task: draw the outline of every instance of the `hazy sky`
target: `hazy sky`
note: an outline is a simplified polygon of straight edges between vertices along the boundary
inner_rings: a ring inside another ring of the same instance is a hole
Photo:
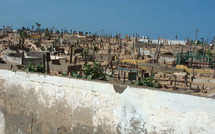
[[[204,37],[205,39],[210,38],[211,41],[215,34],[215,0],[0,0],[0,7],[1,11],[0,16],[0,28],[4,25],[10,25],[17,29],[23,26],[30,27],[37,22],[43,25],[41,27],[50,27],[54,26],[59,29],[66,27],[68,30],[73,29],[80,31],[88,31],[101,33],[101,29],[108,33],[112,32],[114,35],[118,30],[118,33],[122,33],[123,35],[128,34],[132,35],[133,32],[137,32],[141,35],[148,36],[152,38],[157,38],[160,36],[166,38],[174,39],[177,33],[178,35],[178,39],[184,39],[188,36],[195,40],[195,29],[198,28],[201,30],[198,34],[198,38]]]

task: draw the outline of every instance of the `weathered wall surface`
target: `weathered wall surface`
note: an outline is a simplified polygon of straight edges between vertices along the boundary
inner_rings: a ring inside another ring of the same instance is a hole
[[[0,108],[0,134],[5,134],[5,121],[4,116]]]
[[[171,93],[141,88],[127,87],[124,92],[120,94],[115,92],[113,85],[106,83],[66,78],[62,77],[50,76],[35,74],[30,74],[22,72],[14,72],[0,69],[0,90],[2,94],[0,97],[0,133],[11,134],[17,133],[22,134],[41,134],[71,134],[69,133],[80,134],[104,133],[111,134],[120,133],[124,134],[143,133],[193,133],[197,134],[208,133],[215,133],[215,100],[211,99],[181,94]]]

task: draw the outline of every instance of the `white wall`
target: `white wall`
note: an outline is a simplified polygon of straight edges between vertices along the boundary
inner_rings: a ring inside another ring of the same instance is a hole
[[[4,115],[1,110],[0,108],[0,134],[5,134],[5,122]]]
[[[160,41],[159,39],[159,44],[160,43],[168,45],[176,45],[174,44],[186,45],[187,42],[183,40],[175,40],[161,39]],[[151,40],[153,44],[158,44],[158,40],[158,39],[149,39]],[[141,42],[148,43],[148,39],[140,39],[139,41]]]
[[[30,96],[29,92],[33,90],[35,94],[33,95],[43,107],[40,111],[31,111],[34,112],[38,112],[40,118],[43,118],[44,109],[54,107],[57,105],[64,105],[70,110],[66,112],[70,115],[65,119],[73,123],[71,130],[76,127],[78,123],[89,126],[94,127],[95,134],[99,126],[107,133],[116,133],[120,132],[124,134],[131,133],[191,133],[200,134],[215,133],[215,100],[208,98],[198,97],[189,95],[166,92],[141,88],[127,87],[125,91],[122,94],[116,93],[112,84],[92,81],[74,79],[52,76],[47,76],[36,74],[29,74],[22,72],[13,72],[0,69],[0,79],[5,80],[4,87],[6,94],[14,92],[17,90],[22,93],[24,92]],[[15,86],[20,86],[15,90],[10,88]],[[84,118],[78,116],[82,114],[88,118]],[[60,120],[56,117],[53,121]],[[29,103],[29,109],[33,108]],[[80,111],[86,111],[83,113]],[[52,127],[58,127],[57,125]],[[77,115],[77,110],[79,111]]]

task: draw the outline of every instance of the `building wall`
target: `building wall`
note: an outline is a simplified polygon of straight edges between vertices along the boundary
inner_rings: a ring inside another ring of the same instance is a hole
[[[63,73],[66,72],[67,74],[68,69],[68,65],[63,64],[65,65],[61,65],[51,64],[51,63],[50,61],[49,66],[51,71],[59,72]]]
[[[27,55],[28,56],[34,57],[43,58],[43,55],[47,53],[48,52],[28,52]]]
[[[215,102],[213,99],[181,94],[160,91],[144,88],[127,87],[122,94],[115,92],[116,87],[115,85],[98,81],[90,81],[70,78],[44,75],[21,72],[14,72],[0,69],[0,88],[4,93],[4,97],[0,98],[0,111],[0,118],[5,119],[5,123],[0,120],[0,133],[3,128],[6,134],[15,133],[19,132],[21,134],[30,133],[57,134],[65,132],[66,133],[82,134],[101,133],[113,134],[116,133],[130,134],[143,133],[193,133],[198,134],[207,133],[215,133]]]
[[[159,40],[154,39],[150,39],[152,42],[152,44],[156,44],[160,43],[166,45],[177,45],[175,44],[179,45],[178,44],[182,45],[186,45],[187,41],[181,40],[174,40],[162,39],[158,41]],[[139,41],[141,42],[148,43],[148,39],[140,39]]]
[[[24,66],[25,65],[30,64],[34,65],[39,64],[43,64],[43,58],[37,58],[33,57],[35,58],[24,58],[23,61]]]

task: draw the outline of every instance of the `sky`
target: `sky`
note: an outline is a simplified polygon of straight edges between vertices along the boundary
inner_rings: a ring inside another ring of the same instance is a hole
[[[1,11],[0,16],[0,29],[4,25],[8,25],[16,29],[23,27],[27,27],[31,28],[36,22],[40,23],[43,28],[49,28],[54,27],[60,30],[65,28],[69,31],[72,30],[96,33],[101,34],[102,28],[105,33],[110,33],[114,34],[119,33],[133,36],[133,33],[137,33],[141,36],[148,36],[151,38],[156,38],[160,37],[174,39],[177,34],[179,39],[184,40],[187,36],[195,41],[196,29],[201,29],[198,33],[198,39],[204,38],[205,40],[209,39],[209,41],[213,39],[215,35],[215,12],[214,8],[215,2],[214,0],[0,0],[0,7]]]

